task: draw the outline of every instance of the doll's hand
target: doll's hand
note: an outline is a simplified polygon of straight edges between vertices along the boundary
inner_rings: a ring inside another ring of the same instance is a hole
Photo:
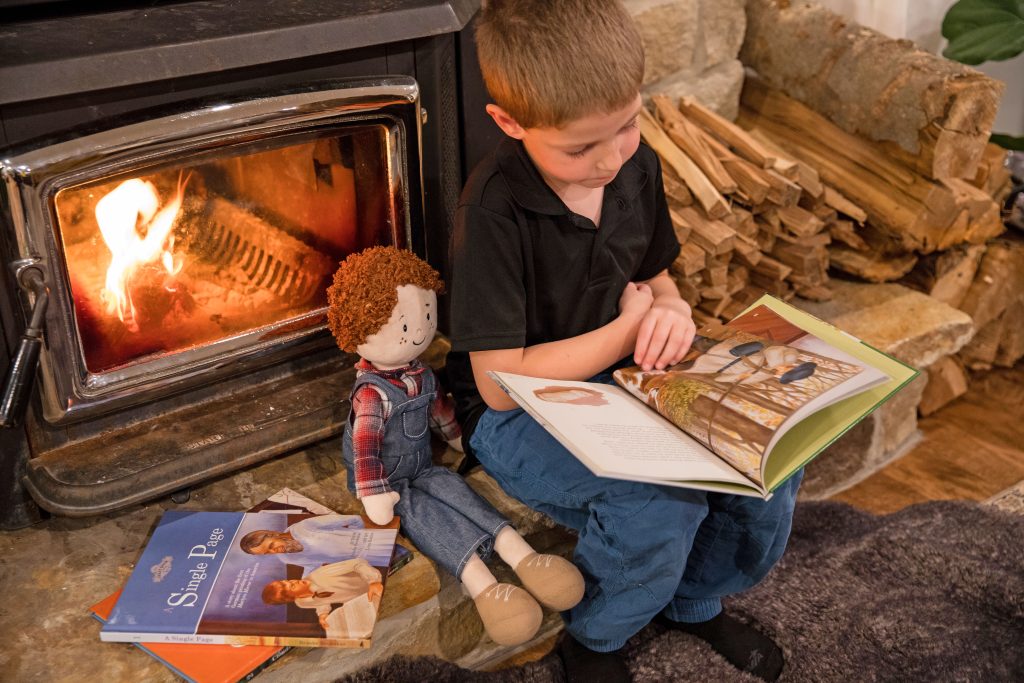
[[[361,499],[365,511],[370,520],[376,524],[381,525],[389,523],[394,517],[394,507],[400,498],[399,494],[393,491],[367,496]]]
[[[621,316],[631,316],[638,320],[647,313],[653,302],[653,294],[649,285],[642,283],[638,284],[633,282],[628,282],[620,297],[619,302],[619,310]]]
[[[454,438],[447,441],[448,446],[460,453],[464,453],[464,449],[462,443],[462,439],[461,435],[458,437]]]
[[[695,328],[690,307],[685,301],[677,297],[664,296],[655,299],[640,324],[634,355],[634,362],[641,366],[645,371],[654,368],[660,370],[680,362],[690,347],[695,334]]]

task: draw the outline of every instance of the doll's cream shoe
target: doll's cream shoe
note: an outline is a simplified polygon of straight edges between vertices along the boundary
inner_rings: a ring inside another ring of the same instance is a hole
[[[501,645],[516,645],[524,643],[535,635],[542,621],[543,613],[537,602],[529,593],[514,585],[505,583],[495,583],[476,596],[474,602],[486,631],[493,641]]]
[[[557,555],[533,553],[524,558],[514,569],[522,584],[541,604],[549,609],[560,611],[571,609],[582,599],[584,592],[584,579],[574,564]]]

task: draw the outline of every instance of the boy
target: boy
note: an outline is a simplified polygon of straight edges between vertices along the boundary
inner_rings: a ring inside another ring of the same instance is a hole
[[[624,360],[659,370],[680,361],[695,335],[690,313],[666,271],[680,250],[668,214],[657,157],[640,141],[637,126],[643,65],[642,42],[627,12],[614,0],[490,0],[476,29],[481,70],[494,103],[486,109],[508,138],[474,172],[462,194],[451,245],[451,352],[447,365],[465,445],[507,492],[580,533],[574,557],[587,582],[583,600],[564,615],[567,634],[559,648],[570,681],[629,681],[629,673],[617,650],[652,620],[700,636],[737,667],[773,681],[782,669],[782,653],[768,637],[722,612],[721,597],[749,588],[763,577],[785,549],[799,476],[767,501],[595,477],[485,375],[492,369],[549,378],[611,382],[609,370]]]

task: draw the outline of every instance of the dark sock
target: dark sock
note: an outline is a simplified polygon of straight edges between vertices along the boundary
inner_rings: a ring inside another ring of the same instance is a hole
[[[577,641],[565,632],[558,648],[558,653],[563,663],[567,683],[630,683],[631,677],[620,651],[604,652],[593,651]]]
[[[722,612],[709,621],[690,623],[678,622],[661,615],[656,621],[666,627],[692,634],[707,642],[714,650],[739,669],[768,681],[774,681],[778,679],[784,664],[783,654],[779,647],[768,637],[755,628]]]

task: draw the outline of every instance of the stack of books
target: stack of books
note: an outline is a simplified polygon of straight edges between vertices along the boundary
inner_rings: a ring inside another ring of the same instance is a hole
[[[186,680],[201,683],[232,683],[248,680],[282,656],[291,646],[369,648],[387,576],[411,560],[411,552],[397,544],[398,517],[386,526],[375,525],[362,515],[341,515],[290,489],[283,489],[247,512],[168,511],[161,517],[125,587],[90,607],[92,615],[104,624],[99,635],[104,642],[132,642]]]

